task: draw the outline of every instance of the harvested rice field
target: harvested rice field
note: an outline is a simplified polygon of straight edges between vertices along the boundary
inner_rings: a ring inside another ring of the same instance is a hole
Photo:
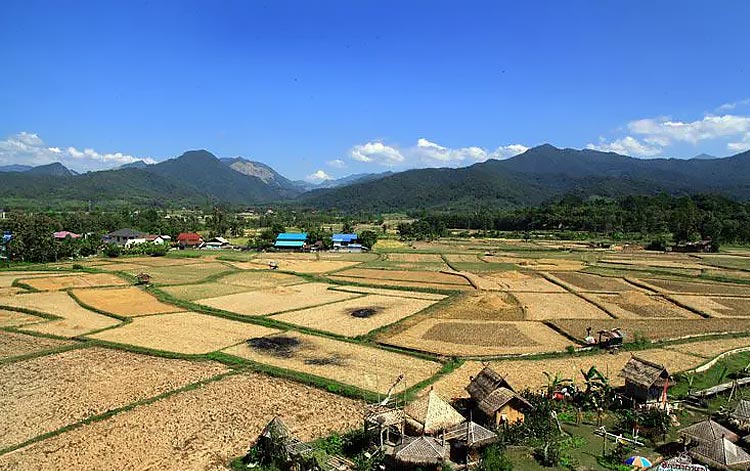
[[[663,348],[683,353],[695,355],[703,357],[707,359],[711,359],[724,352],[740,348],[750,347],[750,337],[743,337],[739,338],[732,338],[716,339],[680,344],[670,345]]]
[[[386,255],[386,260],[399,263],[405,262],[410,263],[444,263],[444,262],[440,254],[407,253],[390,253]]]
[[[448,261],[452,263],[483,263],[478,254],[446,254],[445,256]]]
[[[72,344],[73,342],[69,341],[35,336],[20,333],[4,331],[0,330],[0,359],[4,359],[52,349]],[[0,383],[4,382],[5,378],[0,374],[3,379]],[[0,438],[0,449],[3,448]],[[0,391],[2,388],[2,384],[0,384]],[[0,404],[2,404],[2,399],[0,399]]]
[[[258,316],[321,305],[353,298],[359,294],[330,290],[328,289],[330,285],[323,283],[305,283],[300,285],[282,286],[276,288],[197,300],[196,302],[203,305],[248,316]]]
[[[66,292],[42,292],[36,293],[19,294],[14,296],[0,298],[0,305],[37,311],[48,315],[60,317],[59,319],[23,326],[23,330],[65,337],[73,337],[120,324],[119,320],[100,314],[82,307]]]
[[[178,298],[190,301],[223,296],[239,293],[304,283],[305,279],[295,275],[266,271],[243,271],[230,274],[211,282],[205,283],[161,287],[160,290]]]
[[[591,327],[593,332],[620,327],[628,336],[625,341],[632,341],[637,335],[653,341],[673,339],[723,333],[735,333],[750,332],[750,319],[732,319],[713,318],[709,319],[619,319],[601,320],[597,319],[587,320],[568,319],[551,321],[562,331],[575,338],[582,339],[586,337],[586,328]]]
[[[109,259],[108,262],[116,264],[133,264],[151,267],[182,266],[206,263],[199,258],[160,257],[125,257],[121,258]]]
[[[617,294],[582,294],[582,296],[604,306],[607,310],[618,318],[628,319],[649,318],[675,318],[700,319],[701,316],[677,305],[667,300],[660,296],[647,294],[641,291],[628,291]]]
[[[0,271],[0,287],[11,287],[16,280],[22,279],[26,279],[38,277],[48,277],[54,274],[54,272],[46,271]]]
[[[78,289],[71,292],[83,304],[108,313],[129,317],[184,311],[179,307],[161,302],[152,295],[137,287],[127,287],[127,288],[105,289]]]
[[[470,286],[470,283],[463,277],[459,275],[447,273],[423,271],[425,272],[396,270],[368,269],[364,268],[354,268],[336,274],[341,276],[371,280],[385,280],[414,282],[429,283],[439,285],[448,285],[445,289],[453,289],[451,285],[466,286]]]
[[[204,262],[185,265],[159,266],[152,267],[150,266],[139,266],[136,268],[120,269],[133,275],[143,272],[148,273],[152,278],[152,283],[156,285],[189,284],[198,282],[221,273],[233,271],[235,269],[220,262]]]
[[[481,291],[474,291],[454,296],[430,316],[434,318],[447,319],[463,319],[474,320],[503,321],[524,320],[523,310],[514,296],[508,293]]]
[[[545,293],[515,292],[514,295],[518,300],[521,305],[527,320],[573,319],[610,319],[609,315],[598,307],[571,293]]]
[[[293,382],[257,374],[248,373],[233,375],[122,413],[104,421],[91,424],[42,441],[12,453],[0,456],[0,470],[33,471],[43,469],[98,470],[150,469],[164,471],[205,470],[223,470],[231,459],[246,452],[249,445],[274,416],[280,416],[296,436],[303,440],[312,440],[336,431],[343,432],[361,426],[362,403]]]
[[[179,299],[189,301],[194,301],[199,299],[216,297],[251,291],[252,289],[248,287],[222,283],[218,282],[210,282],[205,283],[182,285],[176,285],[160,287],[157,289],[166,293]]]
[[[375,294],[379,295],[429,300],[438,301],[446,298],[448,296],[440,294],[412,291],[369,287],[353,286],[333,286],[329,289],[353,293],[368,294]]]
[[[380,286],[422,289],[429,290],[458,291],[466,291],[475,289],[468,282],[464,285],[450,284],[452,285],[428,282],[410,281],[383,279],[366,278],[335,275],[330,275],[329,278],[336,281],[346,283]]]
[[[288,259],[276,258],[274,253],[274,256],[257,257],[248,262],[226,262],[235,268],[244,269],[251,269],[255,270],[264,269],[268,270],[270,262],[274,262],[278,265],[278,270],[282,271],[309,274],[327,273],[348,268],[359,264],[361,262],[344,260]]]
[[[108,286],[121,286],[129,284],[125,280],[113,274],[101,273],[85,273],[81,274],[70,274],[45,277],[37,277],[25,279],[19,279],[18,281],[40,291],[49,291],[62,290],[72,288],[82,288]]]
[[[0,427],[0,449],[19,444],[30,439],[116,408],[227,372],[227,368],[218,363],[198,362],[160,358],[115,350],[95,348],[73,350],[0,366],[0,415],[6,423],[14,427]]]
[[[238,343],[252,337],[262,336],[278,332],[277,330],[252,324],[191,312],[148,316],[134,319],[133,322],[115,329],[111,329],[94,334],[91,338],[122,344],[132,345],[157,350],[188,354],[202,354],[219,350]]]
[[[381,343],[442,355],[463,356],[479,356],[525,354],[561,351],[573,343],[542,323],[534,322],[514,322],[426,319],[394,335],[384,334],[378,337]]]
[[[574,291],[591,292],[623,292],[635,290],[637,287],[620,278],[600,276],[600,275],[575,272],[553,272],[548,275],[571,287]]]
[[[5,309],[0,309],[0,328],[5,327],[13,327],[47,321],[47,319],[29,314]]]
[[[354,337],[366,334],[373,330],[393,323],[410,316],[434,304],[435,301],[376,295],[367,295],[362,297],[313,308],[289,312],[273,316],[273,319],[304,327],[338,334],[350,337]]]
[[[681,281],[673,280],[650,278],[645,278],[638,280],[643,284],[652,288],[657,291],[665,293],[686,294],[720,295],[731,296],[750,296],[750,285],[746,285],[726,283]]]
[[[438,372],[442,366],[438,363],[384,350],[322,337],[313,336],[289,331],[282,334],[252,339],[250,343],[244,343],[224,350],[225,353],[258,362],[322,377],[374,392],[385,393],[399,375],[404,373],[407,385],[413,385],[429,378]]]
[[[750,298],[744,297],[711,296],[701,295],[678,295],[674,294],[667,297],[711,317],[750,317]]]
[[[361,263],[374,261],[379,259],[381,255],[374,253],[357,253],[335,252],[321,252],[317,254],[319,260],[337,260],[357,262]]]
[[[705,265],[697,262],[693,259],[684,258],[671,260],[667,259],[659,259],[653,256],[649,257],[639,258],[607,258],[602,260],[602,262],[619,265],[629,265],[646,268],[652,267],[661,268],[670,268],[696,270],[700,270],[707,267]]]
[[[520,292],[527,291],[537,293],[566,293],[565,289],[547,280],[540,276],[534,276],[519,272],[513,271],[495,273],[484,273],[480,276],[496,283],[503,289],[515,292]]]

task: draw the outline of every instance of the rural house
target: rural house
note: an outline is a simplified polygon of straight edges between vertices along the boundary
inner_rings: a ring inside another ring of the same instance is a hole
[[[209,249],[218,249],[229,248],[231,244],[228,240],[222,237],[214,237],[203,244],[202,248]]]
[[[150,234],[145,237],[146,242],[149,242],[157,245],[162,244],[168,243],[171,241],[171,237],[167,235],[156,235]]]
[[[675,384],[668,371],[664,366],[634,356],[633,355],[620,372],[619,376],[625,378],[625,395],[629,397],[635,401],[648,403],[657,402],[666,402],[668,388]]]
[[[347,234],[340,233],[332,235],[332,246],[334,251],[355,252],[362,252],[363,246],[358,242],[358,238],[357,234]]]
[[[64,231],[58,231],[53,233],[53,238],[56,240],[60,241],[64,240],[68,238],[73,239],[77,239],[81,237],[81,235],[68,231],[62,230]]]
[[[123,228],[109,233],[104,236],[104,241],[108,243],[114,243],[121,246],[124,246],[128,244],[128,241],[135,239],[144,239],[148,234],[129,228]]]
[[[192,232],[179,233],[177,238],[177,242],[180,249],[188,248],[188,247],[192,248],[200,246],[203,242],[203,238],[199,234]]]
[[[301,251],[305,246],[308,237],[307,233],[301,232],[303,233],[279,233],[273,246],[277,249],[291,251]]]
[[[465,388],[469,393],[474,404],[474,408],[485,424],[494,427],[504,424],[511,424],[525,420],[525,414],[532,406],[526,400],[516,393],[503,377],[486,365],[477,376],[471,378],[471,383]]]

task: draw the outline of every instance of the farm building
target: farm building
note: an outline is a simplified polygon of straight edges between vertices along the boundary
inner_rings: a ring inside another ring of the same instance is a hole
[[[424,434],[433,435],[443,431],[461,423],[466,419],[448,403],[432,390],[429,393],[407,405],[404,411],[406,415],[406,423],[409,428],[417,433]]]
[[[392,463],[392,467],[396,469],[413,469],[418,467],[426,470],[433,469],[437,470],[442,468],[442,464],[448,460],[449,456],[449,449],[444,440],[438,439],[428,436],[422,436],[418,437],[406,437],[401,444],[391,449],[387,450],[386,455]]]
[[[742,430],[746,430],[750,429],[750,400],[741,399],[735,408],[730,414],[730,418],[733,424]]]
[[[222,237],[215,237],[205,242],[201,248],[208,249],[219,249],[228,248],[231,246],[230,242],[226,239]]]
[[[124,228],[109,233],[104,236],[104,241],[110,243],[114,243],[118,245],[124,246],[130,241],[136,239],[144,239],[148,234],[129,228]]]
[[[691,441],[706,441],[711,442],[721,438],[725,438],[734,443],[739,440],[739,436],[727,428],[710,419],[707,419],[680,430],[679,432],[682,437]]]
[[[53,233],[53,237],[55,240],[59,240],[61,241],[69,238],[72,239],[77,239],[81,237],[81,235],[68,231],[58,231]]]
[[[481,449],[497,441],[498,437],[496,433],[470,420],[454,426],[444,432],[443,438],[451,444],[450,453],[451,461],[458,463],[463,463],[469,466],[475,464],[479,459]]]
[[[466,389],[469,393],[474,404],[474,408],[484,423],[493,427],[503,424],[510,424],[524,421],[526,411],[532,407],[528,402],[516,393],[503,377],[486,365],[483,370],[475,377],[471,377],[471,381]]]
[[[281,233],[277,236],[274,247],[280,250],[299,251],[303,250],[305,246],[308,237],[307,233],[301,232],[303,233]]]
[[[161,244],[170,243],[171,239],[171,237],[167,235],[156,235],[150,234],[145,237],[145,240],[148,242],[159,245]]]
[[[340,233],[338,234],[333,234],[332,237],[333,251],[353,252],[361,252],[365,249],[358,241],[358,234],[346,234]]]
[[[633,356],[626,364],[618,375],[625,379],[625,395],[638,402],[665,402],[667,397],[667,391],[670,386],[675,384],[668,371],[664,366]]]
[[[186,232],[178,234],[177,241],[178,245],[181,249],[188,247],[195,247],[200,246],[203,242],[203,238],[199,234],[191,232]]]
[[[739,441],[739,436],[723,426],[709,419],[685,428],[679,432],[683,439],[690,455],[695,459],[709,466],[725,469],[745,468],[750,462],[750,454],[735,444]]]

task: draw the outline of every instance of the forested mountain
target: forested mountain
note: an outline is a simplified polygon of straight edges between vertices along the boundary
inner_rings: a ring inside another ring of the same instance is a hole
[[[750,152],[715,160],[641,159],[591,150],[558,149],[550,145],[542,145],[510,159],[501,161],[493,160],[458,169],[421,169],[398,173],[378,180],[335,189],[314,191],[302,196],[299,201],[312,207],[327,209],[335,208],[346,211],[383,211],[429,209],[464,209],[484,205],[507,207],[517,207],[535,205],[554,197],[570,193],[584,197],[597,196],[615,197],[634,194],[648,195],[664,192],[669,194],[720,193],[738,199],[745,200],[750,198]]]
[[[58,177],[67,176],[72,176],[77,174],[77,173],[69,169],[59,162],[55,162],[50,164],[34,167],[25,172],[25,173],[29,175],[50,176]]]

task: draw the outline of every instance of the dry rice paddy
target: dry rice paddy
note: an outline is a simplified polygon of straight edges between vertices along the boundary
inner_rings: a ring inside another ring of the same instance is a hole
[[[328,276],[333,280],[346,283],[372,285],[390,287],[400,287],[420,289],[454,291],[465,291],[474,289],[468,282],[464,285],[450,284],[442,284],[429,282],[409,281],[385,279],[365,278],[334,275]]]
[[[319,260],[313,259],[309,260],[301,259],[287,259],[279,258],[274,255],[255,258],[248,262],[226,262],[235,267],[242,269],[268,269],[270,262],[274,262],[278,265],[278,270],[298,273],[311,274],[325,273],[345,269],[361,263],[356,261],[336,260]]]
[[[715,296],[697,295],[669,295],[669,298],[711,317],[750,317],[750,298],[738,297]]]
[[[243,271],[230,274],[211,282],[185,285],[176,285],[159,288],[164,292],[181,299],[192,301],[223,296],[232,294],[304,283],[304,279],[294,275],[267,271]]]
[[[0,287],[11,287],[13,283],[17,280],[22,279],[27,279],[35,277],[47,277],[55,273],[54,272],[44,271],[0,271]]]
[[[697,355],[707,359],[711,359],[724,352],[739,348],[750,347],[750,337],[743,337],[739,338],[732,338],[716,339],[666,346],[665,349],[676,351],[687,354]]]
[[[218,262],[202,262],[185,265],[177,265],[145,267],[139,266],[136,268],[124,268],[120,270],[135,275],[142,272],[148,273],[152,277],[151,282],[158,285],[184,284],[195,283],[220,273],[232,271],[233,268]]]
[[[368,295],[354,299],[303,310],[289,312],[273,316],[274,319],[300,326],[352,337],[363,335],[375,329],[398,321],[414,314],[432,305],[434,301],[377,295]]]
[[[594,305],[586,301],[571,293],[541,293],[517,292],[513,294],[518,300],[522,306],[528,320],[573,319],[609,319],[610,317],[603,311]]]
[[[723,333],[735,333],[750,332],[750,319],[730,319],[713,318],[709,319],[615,319],[605,320],[595,319],[589,320],[567,319],[553,321],[554,325],[574,338],[582,339],[586,336],[587,328],[591,327],[593,332],[606,329],[610,329],[618,327],[624,330],[629,337],[626,341],[631,340],[638,336],[654,341]]]
[[[124,279],[112,274],[94,273],[96,274],[86,273],[83,274],[68,274],[64,276],[59,275],[46,277],[37,277],[25,279],[19,279],[19,281],[39,291],[50,291],[67,289],[72,288],[82,288],[106,286],[120,286],[128,284]]]
[[[685,294],[701,294],[735,296],[750,296],[750,285],[745,285],[725,283],[681,281],[649,278],[638,280],[642,283],[649,286],[658,291],[666,293]]]
[[[4,331],[0,330],[0,359],[2,359],[19,356],[51,349],[71,344],[70,341],[39,337],[19,333]],[[0,442],[0,449],[4,446]],[[0,399],[0,404],[2,404],[2,399]]]
[[[137,287],[126,287],[128,288],[105,289],[84,289],[74,290],[73,293],[83,304],[105,312],[128,317],[183,311],[183,309],[169,304],[163,303],[150,294]]]
[[[0,328],[5,327],[11,327],[47,321],[44,318],[24,313],[10,310],[0,309]]]
[[[442,257],[438,254],[405,253],[391,253],[387,255],[387,260],[399,263],[403,262],[410,263],[444,263]]]
[[[294,435],[304,440],[311,440],[335,431],[341,432],[361,426],[361,403],[293,382],[256,374],[237,374],[117,415],[105,421],[94,423],[40,442],[15,452],[0,457],[0,469],[22,471],[45,469],[67,469],[115,471],[129,469],[170,471],[226,469],[226,463],[247,451],[248,445],[274,416],[281,416]]]
[[[305,283],[299,285],[280,287],[268,290],[261,290],[198,300],[197,303],[211,307],[249,316],[265,315],[289,310],[306,308],[357,297],[358,294],[329,290],[329,285],[324,283]]]
[[[407,329],[387,337],[385,333],[381,338],[382,343],[438,354],[460,356],[481,356],[537,353],[559,351],[563,350],[572,343],[544,324],[536,322],[511,322],[426,319]]]
[[[415,282],[426,282],[440,285],[453,285],[466,286],[470,284],[463,276],[448,273],[395,270],[372,269],[360,268],[355,268],[338,273],[337,275],[353,278],[359,278],[371,280],[385,280]],[[446,289],[453,289],[449,286],[446,286]]]
[[[506,271],[508,272],[490,273],[481,274],[481,276],[498,284],[503,289],[515,292],[521,291],[527,291],[537,293],[565,293],[565,289],[539,276],[533,276],[518,272],[512,271]]]
[[[575,291],[592,292],[622,292],[635,290],[637,288],[621,278],[607,277],[599,275],[576,272],[555,272],[548,275],[559,280],[563,283],[572,287]]]
[[[277,330],[252,324],[191,312],[149,316],[134,319],[133,322],[115,329],[111,329],[92,335],[92,338],[123,344],[134,345],[151,349],[188,354],[203,354],[222,349],[252,337],[262,336],[277,332]]]
[[[602,305],[610,312],[619,318],[629,319],[646,318],[676,318],[699,319],[702,317],[693,312],[678,306],[666,300],[660,296],[650,295],[640,291],[629,291],[616,294],[587,294],[581,295],[587,298],[591,298],[593,301]]]
[[[497,321],[524,320],[524,312],[512,294],[488,291],[474,291],[455,296],[441,306],[431,317],[435,318]]]
[[[421,292],[415,291],[399,290],[380,288],[356,286],[337,286],[329,288],[338,291],[365,294],[373,294],[387,296],[410,298],[419,299],[438,301],[446,298],[447,296],[441,294]]]
[[[18,308],[28,309],[59,317],[60,319],[24,326],[23,330],[32,331],[65,337],[73,337],[116,325],[120,322],[116,319],[99,314],[82,307],[65,292],[43,292],[37,293],[20,294],[8,297],[0,298],[0,305]]]
[[[408,385],[413,385],[426,379],[437,373],[442,366],[438,363],[384,350],[331,339],[292,332],[285,332],[282,338],[291,340],[292,347],[280,351],[266,348],[251,347],[247,344],[242,344],[226,349],[226,353],[258,362],[315,375],[351,385],[374,392],[385,393],[399,375],[404,374]]]
[[[13,427],[0,427],[0,449],[20,443],[37,436],[80,421],[89,417],[226,372],[226,368],[218,363],[196,362],[158,358],[114,350],[92,348],[73,350],[0,366],[0,415],[5,423]]]

